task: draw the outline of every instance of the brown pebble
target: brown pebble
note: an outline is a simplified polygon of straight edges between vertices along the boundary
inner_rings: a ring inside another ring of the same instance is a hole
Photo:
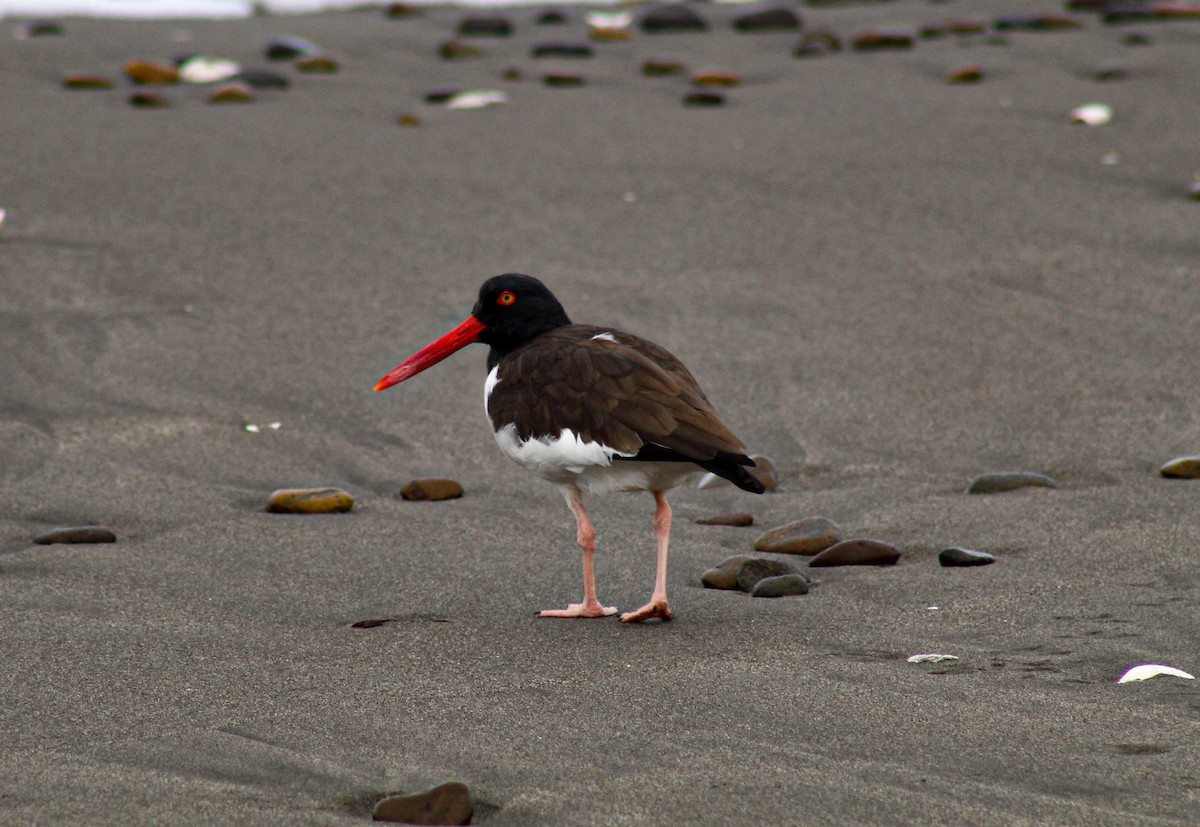
[[[213,104],[234,103],[246,103],[254,101],[255,95],[252,89],[246,84],[237,81],[222,84],[214,89],[208,98],[208,102]]]
[[[384,15],[389,18],[400,18],[416,16],[420,16],[423,12],[419,7],[402,2],[392,2],[384,7]]]
[[[34,542],[43,545],[55,544],[98,543],[108,543],[115,542],[117,538],[114,531],[109,527],[101,525],[90,525],[75,527],[58,527],[42,533],[34,537]]]
[[[753,525],[754,521],[753,515],[743,512],[732,512],[734,513],[723,514],[710,517],[697,519],[695,522],[700,525],[712,525],[738,527],[745,527]]]
[[[507,81],[517,82],[523,80],[523,75],[520,69],[515,67],[508,67],[502,71],[501,78]]]
[[[379,801],[372,812],[373,820],[418,825],[465,825],[470,823],[473,813],[470,791],[466,785],[458,782],[449,782],[421,792],[408,795],[390,796]]]
[[[594,41],[599,42],[609,42],[629,40],[632,36],[629,30],[621,28],[605,27],[592,27],[589,32],[589,38]]]
[[[462,43],[456,40],[447,40],[440,44],[438,48],[438,53],[440,57],[446,60],[454,60],[479,57],[484,56],[484,51],[474,46]]]
[[[437,501],[460,498],[465,493],[462,485],[452,479],[417,479],[409,482],[401,489],[401,496],[404,500],[415,501]]]
[[[397,117],[397,124],[405,127],[418,127],[422,125],[421,119],[416,115],[409,113],[403,113]]]
[[[1160,475],[1167,478],[1182,479],[1200,479],[1200,456],[1184,456],[1170,460],[1159,468]]]
[[[852,39],[852,48],[857,51],[900,50],[912,48],[914,41],[913,34],[903,30],[878,29],[861,32]]]
[[[71,89],[80,89],[84,90],[101,89],[112,89],[114,85],[110,79],[100,76],[81,74],[72,74],[66,76],[63,80],[64,87]]]
[[[754,545],[755,550],[764,552],[796,554],[809,556],[814,555],[842,540],[841,530],[834,522],[822,517],[812,517],[789,523],[770,530],[759,536]]]
[[[758,582],[766,578],[787,575],[799,574],[798,569],[787,563],[766,558],[753,558],[739,565],[736,576],[736,584],[739,589],[746,592],[752,592]]]
[[[953,19],[946,22],[942,27],[945,32],[956,35],[970,35],[986,33],[988,26],[987,22],[983,20],[973,19]]]
[[[804,33],[792,54],[797,57],[816,57],[840,52],[842,48],[841,39],[831,31],[819,29]]]
[[[136,84],[143,85],[164,85],[175,84],[179,82],[179,73],[176,67],[166,64],[162,64],[145,61],[134,60],[127,63],[124,68],[124,72],[128,78]]]
[[[335,488],[316,488],[312,489],[280,489],[272,493],[269,499],[267,510],[273,513],[297,513],[314,514],[344,512],[352,510],[354,503],[354,497],[343,490]]]
[[[648,59],[643,62],[641,69],[643,75],[651,77],[657,77],[681,74],[685,72],[686,68],[683,63],[674,60],[658,59]]]
[[[983,71],[981,67],[976,65],[971,65],[959,68],[947,74],[946,78],[946,82],[952,84],[972,84],[980,82],[983,78]]]
[[[306,73],[336,73],[340,68],[338,63],[335,59],[325,55],[309,55],[297,59],[294,65],[300,71]]]
[[[152,90],[145,90],[132,92],[129,97],[129,103],[135,107],[146,108],[164,108],[170,106],[170,100],[162,94]]]
[[[837,543],[818,554],[810,561],[810,567],[861,565],[893,565],[900,559],[900,551],[893,546],[881,541],[869,539],[851,539]]]
[[[705,71],[693,74],[691,78],[691,83],[696,86],[707,86],[734,87],[740,85],[741,81],[741,77],[735,73],[719,71]]]
[[[554,87],[576,87],[586,85],[586,79],[581,75],[564,72],[552,72],[542,75],[542,81],[544,85]]]
[[[748,555],[737,555],[726,558],[715,567],[704,572],[700,579],[705,588],[728,590],[734,590],[738,588],[737,575],[740,568],[743,564],[755,558]]]

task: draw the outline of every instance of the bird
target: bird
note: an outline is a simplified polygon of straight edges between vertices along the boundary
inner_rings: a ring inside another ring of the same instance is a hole
[[[413,377],[472,343],[489,345],[484,393],[485,410],[500,450],[518,464],[559,488],[576,521],[576,542],[583,556],[583,601],[538,613],[545,618],[602,618],[618,613],[598,600],[594,572],[595,530],[583,502],[583,495],[644,491],[655,500],[656,572],[652,596],[643,607],[620,615],[620,621],[672,620],[666,589],[668,547],[672,513],[664,493],[700,470],[710,472],[749,492],[763,494],[764,485],[746,469],[755,465],[744,445],[719,417],[694,377],[681,361],[657,344],[611,327],[573,324],[556,296],[536,277],[510,272],[485,280],[470,315],[458,326],[413,355],[382,378],[373,388],[379,392]]]

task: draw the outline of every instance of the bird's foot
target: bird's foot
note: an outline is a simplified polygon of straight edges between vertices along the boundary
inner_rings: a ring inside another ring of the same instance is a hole
[[[665,599],[661,600],[654,600],[637,610],[620,615],[620,621],[624,623],[640,622],[654,618],[658,618],[664,621],[670,621],[673,617]]]
[[[597,601],[589,602],[570,604],[566,609],[558,610],[545,610],[540,612],[539,616],[545,618],[599,618],[614,615],[617,611],[616,607],[611,606],[605,607]]]

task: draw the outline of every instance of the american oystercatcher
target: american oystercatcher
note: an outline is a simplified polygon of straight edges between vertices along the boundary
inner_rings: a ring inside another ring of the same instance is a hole
[[[484,404],[500,449],[513,460],[560,488],[577,522],[577,542],[583,554],[584,599],[563,610],[541,611],[542,618],[602,617],[617,613],[597,600],[593,564],[596,534],[583,504],[583,494],[646,490],[654,496],[657,561],[654,591],[648,604],[619,618],[625,622],[672,618],[666,595],[667,556],[671,511],[664,494],[699,469],[709,471],[750,492],[762,493],[765,487],[745,469],[754,465],[741,442],[721,420],[688,369],[661,346],[615,329],[573,324],[555,296],[537,278],[509,273],[486,280],[470,316],[463,323],[412,356],[378,382],[374,390],[381,391],[414,376],[473,342],[490,345]]]

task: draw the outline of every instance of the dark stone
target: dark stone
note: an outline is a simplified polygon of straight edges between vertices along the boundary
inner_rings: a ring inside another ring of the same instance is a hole
[[[335,59],[326,55],[310,55],[299,58],[295,63],[295,67],[301,72],[308,73],[330,74],[335,73],[339,70],[339,64]]]
[[[684,64],[678,61],[652,58],[643,62],[642,67],[642,72],[644,76],[657,77],[681,74],[685,72],[686,68]]]
[[[766,577],[758,581],[750,593],[752,597],[771,598],[807,594],[809,590],[809,583],[801,574],[787,574],[776,576]]]
[[[446,60],[453,60],[478,57],[483,56],[484,52],[477,47],[454,40],[448,40],[440,44],[438,48],[438,53],[440,57]]]
[[[1152,40],[1146,32],[1138,31],[1134,31],[1126,34],[1122,39],[1123,45],[1132,47],[1143,46],[1148,46],[1152,44]]]
[[[455,480],[447,479],[417,479],[409,482],[401,489],[401,497],[406,500],[413,501],[437,501],[461,498],[464,493],[463,486]]]
[[[170,106],[170,101],[167,97],[156,91],[150,90],[139,90],[130,94],[129,99],[129,103],[133,106],[141,108],[165,108]]]
[[[545,9],[538,13],[535,19],[535,25],[565,25],[568,21],[567,13],[563,10],[557,9]]]
[[[1007,15],[996,18],[993,24],[995,29],[999,31],[1015,30],[1028,31],[1057,31],[1082,28],[1080,22],[1070,16],[1058,14],[1038,14],[1036,15]]]
[[[803,35],[793,51],[794,56],[803,58],[823,56],[839,52],[843,49],[840,38],[832,32],[825,30],[814,30]]]
[[[747,592],[751,592],[759,581],[765,578],[786,575],[800,575],[799,570],[790,564],[766,558],[753,558],[741,564],[737,569],[736,582],[738,589]]]
[[[996,562],[995,556],[989,553],[957,547],[950,547],[941,551],[938,556],[939,564],[945,567],[967,567],[987,565]]]
[[[397,124],[404,127],[418,127],[422,125],[421,119],[416,115],[409,113],[403,113],[397,117]]]
[[[29,21],[22,25],[19,30],[19,36],[27,37],[60,36],[65,35],[65,27],[61,22],[53,20],[42,19]]]
[[[64,77],[63,82],[64,87],[71,89],[85,90],[106,89],[112,89],[114,85],[113,81],[105,77],[82,74],[72,74]]]
[[[386,797],[377,803],[372,814],[373,820],[418,825],[465,825],[470,823],[473,813],[470,792],[466,785],[458,782],[449,782],[419,793]]]
[[[146,61],[134,60],[125,64],[124,72],[131,81],[138,85],[171,85],[179,82],[179,71],[174,65]]]
[[[75,527],[59,527],[42,533],[33,538],[33,542],[42,545],[56,544],[99,543],[108,543],[115,542],[117,538],[113,530],[107,526],[99,525],[90,525]]]
[[[380,618],[363,620],[351,624],[350,628],[363,629],[377,628],[387,624],[395,622],[395,618]]]
[[[683,99],[683,105],[693,107],[714,107],[724,105],[726,99],[723,93],[712,91],[694,91],[687,94]]]
[[[898,29],[875,29],[859,33],[852,40],[852,48],[857,51],[871,51],[904,50],[911,49],[914,44],[914,37],[910,31]]]
[[[1155,16],[1154,10],[1145,4],[1135,3],[1123,4],[1119,2],[1107,5],[1101,16],[1102,23],[1112,25],[1153,20]]]
[[[790,6],[779,4],[768,4],[748,9],[736,15],[733,19],[733,27],[736,31],[746,33],[789,31],[799,30],[802,26],[801,18]]]
[[[428,103],[445,103],[463,90],[456,88],[440,88],[427,91],[424,96],[424,101]]]
[[[286,36],[277,36],[269,39],[264,48],[264,56],[270,60],[290,60],[300,57],[320,54],[320,49],[310,42],[297,38]]]
[[[547,42],[536,44],[531,51],[531,58],[589,58],[593,56],[594,50],[590,45],[583,43]]]
[[[987,494],[1011,491],[1027,487],[1042,487],[1054,489],[1058,487],[1057,483],[1046,475],[1030,472],[999,472],[981,475],[971,482],[967,490],[967,494]]]
[[[772,529],[759,536],[754,545],[756,551],[805,555],[814,555],[833,545],[841,540],[841,530],[834,522],[822,517],[814,517],[792,522]]]
[[[700,525],[712,525],[736,527],[745,527],[752,526],[754,522],[753,515],[743,512],[735,512],[733,513],[723,514],[710,517],[697,519],[695,522]]]
[[[959,68],[949,73],[946,77],[946,82],[952,84],[973,84],[982,81],[983,77],[983,72],[982,68],[976,65],[972,65]]]
[[[392,2],[384,7],[384,16],[390,18],[394,19],[419,16],[423,14],[422,10],[418,7],[404,2]]]
[[[470,15],[460,21],[457,31],[460,36],[477,37],[503,37],[512,36],[513,28],[509,19],[501,15]]]
[[[1160,475],[1166,478],[1181,479],[1200,479],[1200,456],[1183,456],[1170,460],[1159,468]]]
[[[869,539],[850,539],[835,544],[816,555],[810,562],[810,567],[823,567],[861,565],[892,565],[899,561],[901,554],[894,546],[881,541]]]
[[[520,69],[516,67],[508,67],[502,71],[501,76],[505,81],[517,82],[523,80],[523,75]]]
[[[274,491],[269,499],[267,510],[273,513],[290,513],[319,514],[351,511],[355,500],[349,493],[337,488],[315,488],[313,489],[282,489]]]
[[[253,88],[260,89],[286,89],[290,87],[291,80],[283,75],[268,69],[256,68],[246,68],[230,79],[241,82]]]
[[[738,588],[737,575],[741,565],[755,558],[748,555],[735,555],[724,560],[715,568],[707,570],[701,577],[701,581],[705,588],[728,590],[734,590]]]
[[[741,77],[735,73],[722,71],[705,71],[694,73],[690,80],[693,85],[704,87],[708,86],[733,87],[740,85]],[[747,470],[761,470],[757,459],[755,459],[756,466]]]
[[[1129,76],[1129,72],[1128,68],[1121,64],[1113,63],[1106,63],[1098,66],[1092,71],[1091,75],[1094,80],[1101,82],[1107,82],[1127,79]]]
[[[702,32],[708,30],[708,23],[700,15],[687,5],[667,3],[651,7],[642,14],[639,24],[643,32],[652,34],[686,32]]]
[[[544,85],[554,87],[576,87],[586,85],[586,79],[581,75],[575,73],[561,72],[546,73],[542,77],[542,81]]]
[[[982,34],[986,33],[988,27],[986,22],[982,20],[964,19],[957,19],[948,21],[944,24],[943,28],[946,33],[958,36],[965,36]]]

